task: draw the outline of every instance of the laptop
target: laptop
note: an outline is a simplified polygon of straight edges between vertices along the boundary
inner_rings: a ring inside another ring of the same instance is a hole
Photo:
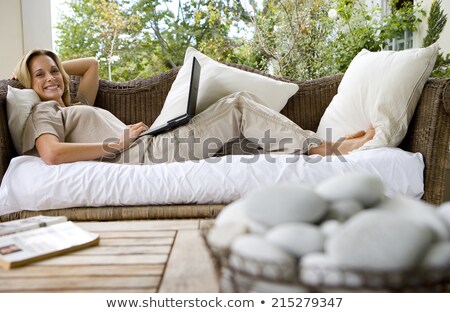
[[[188,100],[186,104],[186,113],[174,118],[169,120],[165,123],[154,128],[150,128],[144,132],[140,134],[139,137],[147,135],[155,135],[169,131],[181,125],[187,124],[195,115],[196,113],[197,100],[201,67],[199,63],[194,56],[193,61],[190,82]]]

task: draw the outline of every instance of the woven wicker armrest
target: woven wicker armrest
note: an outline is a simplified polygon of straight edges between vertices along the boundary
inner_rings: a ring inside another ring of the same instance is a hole
[[[442,203],[444,194],[446,167],[447,167],[450,138],[450,78],[440,79],[429,79],[426,84],[423,90],[414,115],[409,126],[407,134],[400,146],[402,149],[413,152],[419,152],[423,155],[425,163],[425,171],[424,175],[425,193],[423,197],[426,201],[437,204]]]
[[[6,111],[6,98],[8,85],[18,88],[22,88],[22,85],[18,81],[12,80],[0,80],[0,183],[6,171],[11,159],[17,155],[9,131],[8,127],[8,123]]]

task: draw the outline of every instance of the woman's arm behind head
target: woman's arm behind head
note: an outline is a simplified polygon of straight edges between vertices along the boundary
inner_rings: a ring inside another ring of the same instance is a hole
[[[81,77],[77,98],[82,99],[86,99],[87,104],[93,105],[95,101],[98,90],[99,82],[99,71],[98,62],[95,58],[91,57],[92,58],[85,58],[77,59],[66,61],[62,63],[65,71],[70,75],[82,76]]]

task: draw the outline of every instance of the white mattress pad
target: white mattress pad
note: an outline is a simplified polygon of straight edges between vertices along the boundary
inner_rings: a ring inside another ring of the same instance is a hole
[[[23,156],[14,158],[11,162],[0,186],[0,215],[25,210],[43,210],[73,207],[96,206],[119,206],[206,203],[230,203],[257,187],[283,183],[304,183],[314,186],[324,179],[347,172],[358,172],[371,173],[380,177],[385,184],[385,196],[403,195],[420,198],[424,192],[423,178],[424,162],[421,154],[406,152],[398,148],[382,148],[371,150],[355,152],[345,156],[333,156],[329,157],[290,155],[238,155],[213,158],[206,160],[153,165],[125,165],[97,162],[80,162],[58,165],[47,165],[39,157]]]

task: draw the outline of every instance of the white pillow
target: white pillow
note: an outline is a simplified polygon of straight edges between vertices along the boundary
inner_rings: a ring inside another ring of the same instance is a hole
[[[19,89],[8,86],[8,90],[6,99],[7,101],[7,107],[8,125],[11,137],[15,148],[18,154],[22,154],[22,137],[26,122],[31,113],[32,108],[37,104],[41,102],[39,97],[36,92],[32,89]]]
[[[364,145],[360,150],[388,146],[396,146],[400,144],[406,134],[409,123],[412,117],[424,86],[433,68],[438,51],[437,43],[425,48],[421,48],[398,51],[391,51],[371,52],[364,49],[354,58],[346,72],[338,88],[338,92],[321,118],[317,133],[321,137],[326,140],[336,142],[339,138],[359,130],[366,130],[371,124],[376,128],[376,136]],[[331,138],[327,133],[327,129],[331,129]]]
[[[159,126],[169,120],[186,113],[186,109],[193,57],[196,57],[201,66],[201,71],[199,87],[197,110],[197,114],[203,111],[218,100],[233,93],[241,91],[247,91],[254,94],[264,101],[264,105],[278,112],[285,106],[289,98],[297,92],[299,88],[297,84],[284,82],[273,79],[257,74],[248,72],[222,64],[213,60],[190,46],[186,51],[184,63],[175,80],[165,101],[162,111],[151,127],[152,128]]]

